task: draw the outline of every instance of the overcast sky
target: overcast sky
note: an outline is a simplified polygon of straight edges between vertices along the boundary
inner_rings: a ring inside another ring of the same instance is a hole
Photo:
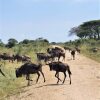
[[[52,41],[59,42],[64,42],[69,40],[72,39],[72,40],[76,38],[75,36],[69,37],[67,36],[70,29],[71,28],[79,25],[86,21],[100,19],[100,0],[0,0],[0,40],[1,38],[3,42],[8,42],[6,41],[10,38],[14,38],[20,41],[24,39],[35,39],[41,37],[48,39],[51,43]]]

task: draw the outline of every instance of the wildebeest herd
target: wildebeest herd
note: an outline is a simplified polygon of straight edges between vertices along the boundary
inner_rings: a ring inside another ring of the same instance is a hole
[[[13,63],[16,59],[18,63],[19,62],[21,62],[19,61],[24,62],[31,61],[31,58],[29,56],[16,54],[14,55],[15,54],[12,55],[5,53],[1,54],[0,55],[0,60],[10,60],[8,61]]]
[[[72,53],[71,54],[73,57],[73,61],[75,58],[75,52],[78,51],[76,52],[80,53],[80,49],[76,48],[74,49],[76,50],[72,50],[69,48],[64,47],[65,51],[64,50],[58,47],[54,47],[56,48],[49,48],[47,49],[47,53],[36,53],[38,61],[39,61],[38,64],[36,64],[32,63],[31,58],[28,56],[24,55],[22,56],[18,54],[14,55],[9,55],[5,53],[1,54],[0,55],[0,61],[1,59],[4,60],[9,60],[10,63],[10,60],[13,64],[13,61],[17,60],[17,62],[22,61],[24,64],[18,68],[17,67],[15,73],[17,78],[20,77],[22,77],[24,75],[26,76],[26,80],[28,80],[28,85],[30,85],[30,81],[33,81],[30,78],[30,74],[35,74],[35,72],[38,76],[37,81],[36,79],[36,84],[38,81],[40,76],[40,72],[41,73],[44,79],[44,83],[45,82],[45,78],[44,74],[42,70],[42,66],[43,66],[41,62],[42,59],[45,63],[45,64],[49,66],[51,72],[52,70],[56,71],[55,76],[58,80],[57,83],[58,85],[59,81],[62,81],[62,83],[64,83],[66,78],[66,71],[68,72],[70,80],[70,85],[71,83],[71,74],[73,73],[71,73],[69,65],[60,61],[61,56],[62,57],[64,61],[65,59],[65,52],[66,50],[70,50],[68,51]],[[59,77],[59,72],[61,72],[64,74],[64,78],[63,82]],[[5,75],[1,70],[0,68],[1,75],[2,74],[4,77]]]

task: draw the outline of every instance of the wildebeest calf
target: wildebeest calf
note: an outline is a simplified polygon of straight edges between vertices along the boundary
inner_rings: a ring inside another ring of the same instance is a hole
[[[68,72],[70,80],[70,85],[71,83],[71,73],[69,65],[61,62],[52,62],[48,64],[50,68],[50,71],[54,70],[55,71],[56,71],[55,77],[58,79],[57,83],[58,83],[60,79],[61,82],[61,79],[59,77],[59,72],[63,72],[64,73],[64,77],[63,84],[65,82],[66,76],[66,70]]]
[[[37,73],[38,77],[36,81],[36,83],[37,83],[40,76],[40,72],[39,74],[40,71],[44,79],[44,83],[45,81],[44,73],[42,71],[42,65],[40,64],[36,65],[38,64],[28,63],[26,63],[19,68],[17,68],[15,74],[16,72],[16,77],[19,78],[17,77],[22,77],[22,75],[26,75],[26,80],[28,80],[28,87],[30,85],[30,81],[33,81],[31,80],[30,79],[30,74],[34,74]]]
[[[73,60],[75,60],[75,50],[72,50],[71,53],[72,58],[73,56]]]

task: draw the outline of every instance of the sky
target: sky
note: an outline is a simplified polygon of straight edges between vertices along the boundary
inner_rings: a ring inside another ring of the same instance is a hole
[[[78,37],[74,36],[69,37],[68,35],[71,28],[79,25],[83,23],[84,22],[92,20],[100,19],[100,0],[0,0],[0,38],[3,42],[7,43],[8,39],[10,38],[14,38],[18,40],[18,41],[22,41],[24,39],[28,39],[33,40],[37,38],[42,37],[45,39],[47,39],[51,42],[65,42],[71,40],[73,40],[77,38]]]

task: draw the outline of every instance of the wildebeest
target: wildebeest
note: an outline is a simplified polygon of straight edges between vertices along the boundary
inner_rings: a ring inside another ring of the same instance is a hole
[[[72,50],[71,53],[72,58],[73,56],[73,60],[75,60],[75,50]]]
[[[63,52],[56,51],[53,53],[51,53],[52,58],[54,59],[56,57],[58,58],[58,62],[62,56],[64,61],[65,59],[65,53]]]
[[[57,51],[64,52],[64,50],[58,47],[53,48]]]
[[[23,55],[22,58],[22,62],[31,62],[31,58],[29,56]]]
[[[47,51],[51,56],[53,60],[56,56],[58,58],[58,62],[62,56],[64,61],[65,59],[65,53],[60,50],[61,49],[53,48],[48,48]]]
[[[17,64],[19,62],[30,62],[31,60],[31,58],[25,55],[21,55],[17,54],[15,55],[14,56],[14,61],[17,60]]]
[[[9,63],[11,60],[12,64],[14,59],[13,55],[8,54],[6,53],[2,53],[4,54],[0,54],[0,61],[1,59],[4,60],[9,60]]]
[[[51,59],[52,58],[51,55],[44,53],[37,53],[36,52],[38,61],[44,60],[45,63]]]
[[[60,72],[64,73],[64,77],[63,84],[65,82],[66,76],[66,70],[68,72],[70,80],[70,85],[71,83],[71,73],[69,65],[61,62],[52,62],[46,65],[49,65],[50,69],[51,72],[52,70],[56,71],[55,76],[58,80],[57,83],[59,83],[59,79],[61,82],[61,79],[59,77],[59,72]]]
[[[49,54],[56,51],[63,52],[64,52],[64,50],[58,47],[54,47],[56,48],[48,48],[47,51]]]
[[[45,81],[44,73],[42,71],[42,65],[40,64],[26,63],[25,64],[21,66],[21,67],[16,69],[15,74],[16,72],[16,77],[19,78],[17,77],[22,77],[22,75],[26,75],[26,80],[28,80],[28,85],[27,83],[28,87],[30,85],[30,81],[32,81],[30,78],[30,74],[35,74],[35,72],[38,76],[37,81],[36,79],[36,83],[37,83],[40,76],[40,72],[39,74],[40,71],[44,79],[44,83]]]

